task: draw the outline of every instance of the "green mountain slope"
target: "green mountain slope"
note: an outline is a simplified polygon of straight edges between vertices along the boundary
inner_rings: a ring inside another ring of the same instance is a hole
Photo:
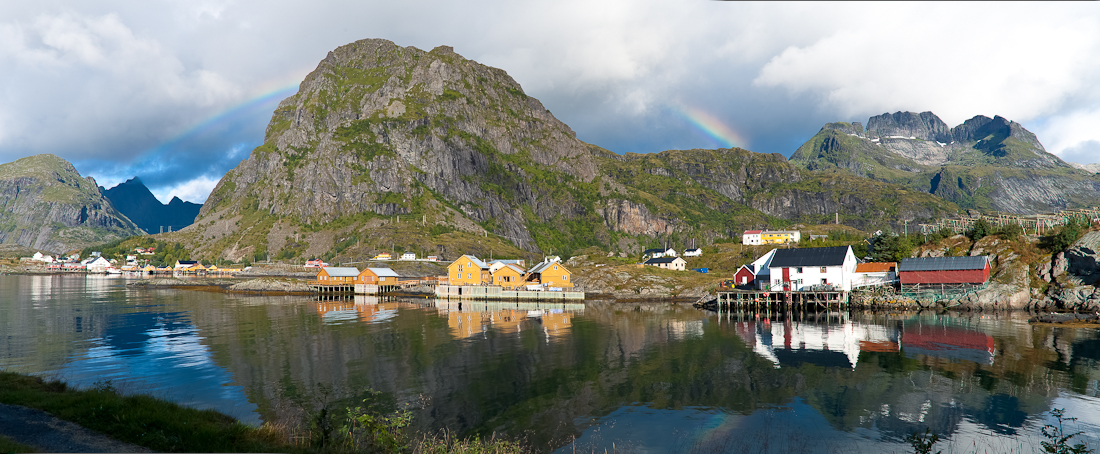
[[[809,170],[838,169],[859,176],[904,186],[913,190],[934,194],[965,208],[1026,214],[1042,213],[1062,209],[1095,206],[1100,198],[1100,177],[1070,165],[1044,150],[1037,137],[1017,123],[998,117],[977,116],[950,130],[932,113],[897,112],[870,118],[866,131],[860,123],[832,123],[825,126],[791,156],[790,162]]]
[[[128,219],[116,210],[102,194],[93,179],[81,177],[72,164],[54,155],[44,154],[23,158],[0,166],[0,244],[16,244],[55,253],[64,253],[87,246],[143,233]]]
[[[793,166],[782,157],[741,150],[692,150],[621,156],[583,142],[503,71],[468,60],[444,46],[428,52],[382,40],[363,40],[333,50],[303,82],[298,93],[280,103],[267,129],[265,142],[218,183],[192,226],[173,236],[193,247],[197,257],[238,259],[332,257],[354,261],[384,250],[442,254],[448,257],[469,253],[535,257],[540,254],[563,254],[592,245],[631,255],[658,242],[681,242],[691,238],[702,244],[740,234],[743,229],[833,220],[837,212],[851,225],[864,226],[920,221],[958,210],[935,197],[876,182],[828,173],[820,175]],[[882,193],[894,194],[905,202],[886,207]]]

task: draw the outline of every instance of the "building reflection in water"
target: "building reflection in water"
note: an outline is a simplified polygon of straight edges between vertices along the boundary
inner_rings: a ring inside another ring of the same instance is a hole
[[[828,367],[848,367],[853,369],[857,366],[860,352],[902,352],[909,357],[923,356],[968,361],[980,364],[992,365],[996,351],[993,336],[962,326],[954,326],[944,323],[931,323],[918,319],[885,325],[861,323],[851,320],[848,313],[786,315],[767,317],[760,314],[740,313],[735,321],[730,321],[736,334],[758,354],[772,362],[776,368],[784,366],[797,366],[807,363]]]
[[[447,315],[449,331],[452,335],[460,339],[482,336],[490,329],[503,333],[518,333],[525,329],[540,329],[544,335],[547,342],[569,333],[574,315],[583,313],[585,305],[580,303],[535,303],[438,300],[433,304],[441,315]]]
[[[414,308],[418,306],[407,302],[400,302],[393,298],[364,295],[354,295],[354,297],[339,297],[314,301],[313,306],[321,318],[323,324],[334,325],[360,322],[367,323],[384,323],[392,320],[397,316],[399,308]]]

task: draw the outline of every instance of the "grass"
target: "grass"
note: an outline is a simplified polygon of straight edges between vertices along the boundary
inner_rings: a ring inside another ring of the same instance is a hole
[[[231,417],[213,410],[198,410],[146,395],[123,395],[109,382],[98,382],[92,389],[76,390],[57,380],[0,371],[0,403],[24,406],[41,410],[119,440],[146,447],[158,452],[277,452],[300,453],[404,452],[419,453],[521,453],[529,451],[521,443],[499,439],[460,438],[447,431],[436,434],[402,434],[398,444],[391,444],[384,448],[368,435],[367,440],[341,438],[336,426],[330,426],[321,438],[330,442],[318,444],[316,434],[291,434],[287,428],[267,424],[257,427],[246,425]],[[348,417],[363,421],[387,420],[395,417],[412,418],[408,413],[371,413],[357,409],[348,411]],[[0,452],[34,452],[33,448],[0,436]],[[408,426],[407,418],[400,427]],[[340,412],[333,408],[331,416]],[[314,420],[319,419],[316,414],[309,417]]]
[[[7,453],[25,453],[36,452],[32,447],[15,442],[4,436],[0,436],[0,452]]]

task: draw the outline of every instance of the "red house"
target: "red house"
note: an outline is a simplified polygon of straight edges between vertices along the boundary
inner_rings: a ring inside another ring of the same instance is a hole
[[[991,268],[988,257],[984,256],[947,257],[928,257],[903,259],[898,267],[900,281],[903,288],[916,289],[923,287],[929,288],[939,286],[961,287],[983,285],[990,279]]]
[[[735,285],[740,287],[745,286],[753,286],[756,276],[752,269],[746,265],[744,265],[738,269],[734,276]]]

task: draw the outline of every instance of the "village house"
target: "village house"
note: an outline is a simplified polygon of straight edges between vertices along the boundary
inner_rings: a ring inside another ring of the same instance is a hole
[[[372,259],[377,260],[391,260],[393,256],[389,253],[383,252],[378,254]]]
[[[683,258],[677,257],[661,257],[657,258],[652,258],[644,262],[643,265],[654,266],[665,269],[680,271],[684,271],[686,268],[686,262]]]
[[[355,283],[358,278],[360,273],[358,269],[354,267],[330,267],[322,267],[318,272],[317,277],[318,283],[322,285],[351,285]]]
[[[742,244],[747,245],[781,244],[788,243],[796,243],[801,241],[801,236],[800,231],[782,231],[760,230],[748,230],[743,232],[742,240]]]
[[[306,261],[304,267],[312,268],[316,268],[328,266],[328,264],[324,262],[320,259],[311,259]]]
[[[857,288],[860,287],[874,286],[893,285],[897,280],[897,262],[869,262],[867,263],[858,263],[856,266],[856,274],[853,286]]]
[[[405,252],[400,256],[400,260],[407,261],[415,261],[416,259],[416,254],[413,252]]]
[[[655,248],[651,249],[648,249],[643,252],[643,258],[654,258],[669,257],[673,257],[677,256],[677,252],[672,248],[663,249],[661,248]]]
[[[449,281],[450,285],[485,285],[492,283],[491,273],[487,264],[476,257],[469,255],[464,255],[448,266]]]
[[[573,287],[571,272],[562,265],[560,257],[555,256],[551,256],[533,267],[527,272],[526,283],[530,285],[537,284],[547,288],[552,288]]]
[[[106,272],[107,268],[111,267],[110,262],[106,259],[102,257],[97,257],[86,262],[88,263],[84,263],[84,267],[88,272],[93,273],[102,273]]]
[[[699,248],[693,248],[689,249],[686,249],[683,254],[684,257],[697,257],[702,255],[702,250]]]
[[[837,247],[776,249],[769,265],[769,271],[771,278],[771,290],[806,291],[827,288],[848,291],[852,289],[857,260],[850,246],[839,246]]]
[[[355,283],[359,284],[380,285],[398,285],[399,276],[396,272],[389,268],[367,268],[358,274]]]
[[[980,256],[907,258],[902,260],[897,269],[899,274],[902,291],[939,290],[956,290],[983,286],[988,282],[991,272],[991,267],[987,256]]]
[[[193,270],[200,266],[199,263],[200,262],[188,260],[177,260],[174,265],[172,269],[179,271]]]
[[[736,286],[744,288],[757,289],[766,289],[771,285],[769,265],[777,249],[773,249],[754,261],[741,267],[735,272],[734,281]]]
[[[519,266],[508,263],[494,262],[493,266],[490,268],[494,285],[498,285],[505,288],[514,289],[525,285],[525,270]]]

